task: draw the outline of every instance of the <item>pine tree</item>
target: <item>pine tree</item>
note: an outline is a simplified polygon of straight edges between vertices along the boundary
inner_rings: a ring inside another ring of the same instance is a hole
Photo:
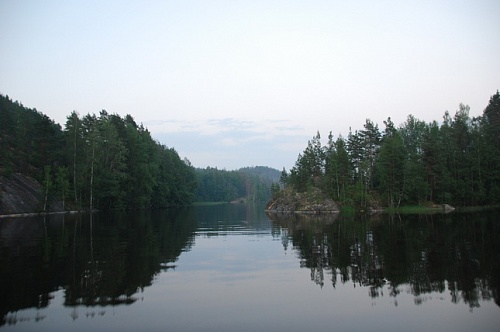
[[[373,173],[375,162],[378,156],[380,145],[381,134],[378,128],[378,125],[374,124],[371,120],[367,119],[364,125],[364,130],[359,131],[359,136],[361,140],[362,148],[362,157],[363,163],[366,167],[363,167],[365,183],[363,184],[368,188],[373,188]]]
[[[290,179],[292,183],[298,191],[306,191],[311,186],[318,186],[322,178],[324,170],[324,160],[325,160],[323,148],[322,148],[320,139],[321,139],[319,131],[309,142],[303,153],[299,155],[295,165],[292,169]]]
[[[494,204],[498,204],[500,195],[500,112],[500,94],[498,90],[495,95],[491,96],[489,103],[483,112],[485,119],[484,123],[485,143],[485,151],[483,173],[485,190],[487,194],[489,203]]]
[[[347,195],[347,189],[350,183],[351,177],[351,170],[349,157],[344,139],[340,135],[335,141],[332,134],[330,132],[328,144],[325,150],[325,183],[327,184],[326,191],[335,201],[345,202]]]
[[[422,146],[426,127],[426,123],[417,119],[412,115],[409,115],[404,123],[399,130],[399,132],[403,140],[407,154],[404,167],[405,188],[404,197],[405,201],[409,203],[420,203],[426,199],[426,196],[429,190],[426,178],[425,169],[423,161],[423,150]]]
[[[386,197],[388,206],[391,207],[395,207],[399,206],[402,200],[405,188],[404,169],[406,156],[406,152],[402,137],[396,129],[390,118],[384,122],[386,126],[385,132],[382,141],[379,158],[377,161],[377,173],[379,180],[379,187],[382,194]]]
[[[73,196],[74,202],[78,204],[79,201],[78,194],[83,182],[81,165],[83,164],[83,155],[81,150],[84,145],[81,119],[76,111],[73,111],[67,118],[64,133],[66,140],[67,159],[70,160],[72,179]]]

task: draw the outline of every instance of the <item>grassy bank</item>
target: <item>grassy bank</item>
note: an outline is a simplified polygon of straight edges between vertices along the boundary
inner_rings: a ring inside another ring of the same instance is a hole
[[[224,201],[220,201],[218,202],[195,202],[190,205],[195,206],[207,206],[220,205],[229,204],[229,202]]]
[[[445,210],[442,205],[436,206],[430,206],[426,205],[420,206],[402,206],[398,208],[387,208],[383,210],[388,213],[411,214],[417,214],[436,213],[456,211],[459,212],[476,212],[488,210],[493,209],[500,209],[500,205],[475,206],[465,207],[458,207],[453,210]]]
[[[401,206],[397,208],[386,208],[384,211],[388,213],[410,214],[422,214],[429,213],[444,212],[444,209],[440,206],[434,207],[436,206],[420,206],[416,205],[414,206]]]

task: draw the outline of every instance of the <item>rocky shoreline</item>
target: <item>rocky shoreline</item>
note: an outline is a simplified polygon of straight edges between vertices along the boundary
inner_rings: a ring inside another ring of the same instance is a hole
[[[286,190],[282,191],[268,203],[265,209],[266,212],[279,213],[289,213],[312,214],[339,213],[340,210],[337,204],[331,199],[327,197],[319,190],[313,189],[312,191],[305,193],[298,193]]]
[[[34,179],[18,173],[15,173],[8,177],[0,177],[0,216],[10,216],[8,217],[22,216],[37,215],[41,213],[64,213],[66,212],[61,201],[54,201],[48,202],[46,211],[43,211],[43,198],[41,185]]]
[[[38,215],[64,213],[74,213],[79,211],[68,211],[64,209],[62,202],[58,201],[53,202],[49,202],[46,211],[43,211],[43,198],[41,185],[35,180],[26,176],[17,173],[8,178],[0,177],[0,218],[5,217],[22,217]],[[275,195],[265,207],[266,212],[270,213],[293,214],[335,214],[340,212],[340,208],[336,202],[329,198],[319,189],[314,188],[308,192],[300,193],[286,189],[281,191]],[[431,207],[422,209],[431,212],[443,212],[447,213],[455,210],[455,208],[447,204],[435,204]],[[385,212],[386,209],[379,207],[369,209],[369,213],[378,213]]]
[[[340,213],[340,209],[337,203],[328,197],[318,189],[315,188],[308,192],[303,193],[299,193],[292,190],[283,190],[273,197],[266,206],[265,210],[267,213],[290,214],[325,214]],[[454,207],[448,204],[432,204],[432,206],[423,207],[419,208],[421,211],[417,213],[448,213],[454,211]],[[377,206],[375,207],[371,207],[364,211],[370,214],[383,213],[388,212],[387,208]]]

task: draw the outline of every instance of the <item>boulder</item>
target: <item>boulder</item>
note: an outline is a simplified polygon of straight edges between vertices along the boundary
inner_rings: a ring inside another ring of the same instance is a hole
[[[286,189],[280,192],[270,200],[266,207],[266,212],[285,213],[304,213],[309,214],[332,213],[337,213],[340,211],[336,203],[318,189],[314,188],[304,193],[298,193],[290,189]]]

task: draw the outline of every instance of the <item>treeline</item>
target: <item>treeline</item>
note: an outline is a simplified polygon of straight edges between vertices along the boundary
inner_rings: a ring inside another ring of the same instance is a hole
[[[491,98],[481,117],[469,117],[469,107],[461,104],[453,117],[446,111],[443,117],[443,121],[427,123],[409,115],[406,121],[397,128],[390,118],[383,122],[385,127],[382,132],[377,125],[367,118],[362,130],[350,132],[346,138],[340,136],[336,138],[330,133],[326,146],[322,146],[319,132],[309,141],[305,150],[300,154],[293,168],[288,173],[284,168],[280,182],[290,190],[304,192],[314,187],[320,189],[341,205],[365,208],[380,206],[397,207],[401,205],[420,205],[433,202],[442,204],[446,203],[461,206],[498,204],[500,195],[500,96],[498,91]],[[279,190],[274,186],[274,193],[279,195]]]
[[[244,199],[248,201],[257,202],[261,201],[266,202],[271,198],[271,187],[274,183],[278,183],[280,176],[280,172],[275,169],[263,166],[248,167],[233,171],[219,170],[216,168],[196,169],[198,188],[197,190],[196,201],[204,202],[226,202],[238,199]]]
[[[196,186],[195,172],[188,160],[181,160],[175,149],[167,147],[153,140],[148,130],[135,122],[129,114],[123,118],[115,114],[109,114],[103,110],[98,116],[89,114],[82,117],[74,111],[67,118],[64,130],[52,120],[35,109],[26,108],[18,102],[14,102],[7,96],[0,95],[0,175],[8,177],[12,173],[20,173],[33,177],[41,183],[44,191],[44,209],[54,200],[60,200],[73,208],[114,209],[178,206],[191,203],[195,196]]]

